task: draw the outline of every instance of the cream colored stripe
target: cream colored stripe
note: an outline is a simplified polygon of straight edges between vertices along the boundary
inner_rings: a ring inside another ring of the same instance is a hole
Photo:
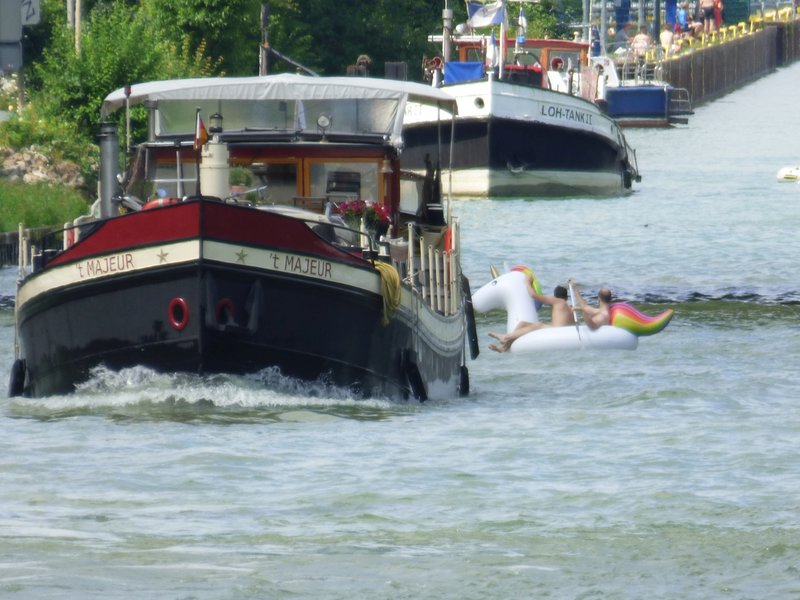
[[[353,267],[344,263],[332,261],[317,257],[301,255],[271,250],[267,250],[212,241],[203,241],[203,254],[205,259],[237,266],[246,266],[313,279],[352,286],[375,293],[379,293],[379,278],[371,271]]]
[[[68,286],[109,277],[194,261],[199,258],[199,244],[197,240],[187,241],[103,255],[48,269],[34,277],[29,278],[19,290],[17,301],[18,308],[41,294]],[[314,257],[212,241],[204,241],[203,246],[203,255],[205,259],[237,266],[248,266],[275,272],[351,286],[379,294],[379,278],[372,272],[342,263]]]
[[[131,250],[91,257],[77,262],[50,268],[33,277],[29,278],[19,290],[17,300],[18,308],[27,302],[41,294],[64,287],[123,274],[127,274],[165,266],[171,266],[199,259],[199,240],[191,240],[182,242]]]

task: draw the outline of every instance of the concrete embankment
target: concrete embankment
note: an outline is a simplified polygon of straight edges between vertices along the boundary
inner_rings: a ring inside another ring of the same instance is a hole
[[[707,45],[663,62],[663,78],[675,87],[688,89],[693,106],[713,100],[800,58],[800,21],[766,23],[760,30],[735,35],[730,27],[730,38],[715,44]]]

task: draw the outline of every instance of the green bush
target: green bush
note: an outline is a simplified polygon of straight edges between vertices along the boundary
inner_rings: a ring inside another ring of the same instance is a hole
[[[229,171],[229,185],[250,186],[253,184],[254,178],[253,174],[248,168],[241,166],[234,166]]]
[[[32,101],[46,114],[57,118],[59,122],[70,123],[88,140],[94,140],[99,126],[101,104],[106,95],[126,85],[161,79],[207,75],[213,71],[217,63],[203,56],[205,46],[201,44],[193,53],[180,38],[174,39],[153,28],[146,15],[121,0],[96,5],[87,17],[82,36],[80,54],[75,53],[73,32],[67,28],[56,29],[41,59],[32,67],[29,89]],[[120,126],[124,116],[120,114]]]
[[[26,227],[59,226],[87,212],[88,208],[87,200],[80,192],[67,187],[43,184],[25,184],[0,180],[0,232],[16,231],[20,222]]]

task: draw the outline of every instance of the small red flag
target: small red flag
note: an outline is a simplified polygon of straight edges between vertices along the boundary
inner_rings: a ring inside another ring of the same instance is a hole
[[[196,151],[201,149],[208,141],[208,134],[205,126],[201,118],[199,109],[197,110],[196,117],[196,125],[194,143],[194,148]]]

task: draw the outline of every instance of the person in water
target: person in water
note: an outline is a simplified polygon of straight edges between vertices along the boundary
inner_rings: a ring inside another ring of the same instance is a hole
[[[489,348],[498,352],[507,352],[515,340],[528,332],[547,327],[575,326],[575,320],[572,307],[567,302],[568,295],[567,288],[557,285],[552,296],[538,294],[533,288],[530,280],[526,280],[528,292],[532,299],[551,306],[551,323],[536,322],[532,323],[524,321],[520,321],[514,330],[507,334],[489,333],[490,336],[498,340],[500,344],[490,344]]]
[[[598,306],[594,307],[588,304],[581,295],[574,281],[570,280],[568,283],[573,289],[575,297],[576,309],[582,311],[584,323],[591,329],[594,330],[610,323],[610,311],[612,300],[611,290],[607,288],[602,288],[598,293]]]

